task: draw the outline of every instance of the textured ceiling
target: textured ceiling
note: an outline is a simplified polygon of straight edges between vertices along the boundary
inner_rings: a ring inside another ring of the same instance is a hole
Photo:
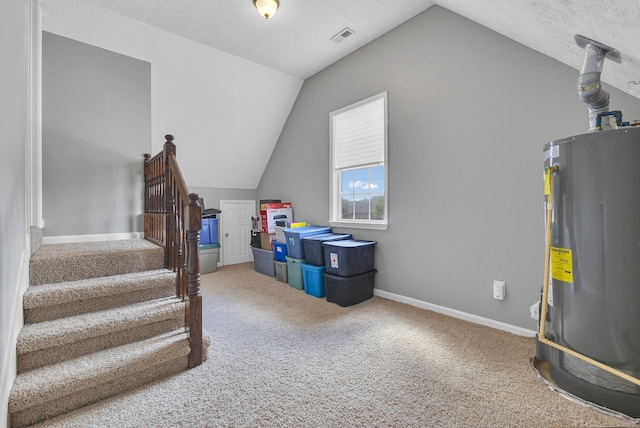
[[[620,64],[607,60],[604,65],[602,77],[604,81],[626,92],[632,87],[638,92],[633,95],[640,96],[640,0],[609,0],[605,1],[585,0],[441,0],[437,3],[516,41],[577,69],[581,68],[584,52],[574,41],[574,34],[580,34],[619,50],[623,58]],[[628,82],[637,81],[637,86]]]
[[[250,0],[85,0],[90,3],[133,18],[215,48],[299,78],[307,78],[436,3],[572,67],[580,69],[584,51],[576,45],[573,39],[574,34],[581,34],[618,49],[622,55],[622,63],[605,62],[603,80],[626,92],[631,88],[638,90],[636,96],[640,97],[640,0],[435,0],[280,0],[280,8],[273,18],[266,20],[259,15]],[[356,33],[339,43],[328,40],[347,26]]]
[[[87,0],[87,2],[136,19],[171,32],[302,79],[312,75],[431,6],[434,2],[426,0],[280,0],[280,8],[269,21],[260,16],[251,0]],[[328,40],[347,26],[356,33],[338,44]]]

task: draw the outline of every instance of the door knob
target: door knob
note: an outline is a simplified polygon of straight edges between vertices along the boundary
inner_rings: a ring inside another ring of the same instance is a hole
[[[228,237],[229,235],[229,233],[225,233],[225,237]]]

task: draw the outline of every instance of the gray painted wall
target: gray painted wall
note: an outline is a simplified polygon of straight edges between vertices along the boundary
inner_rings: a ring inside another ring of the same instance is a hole
[[[23,253],[26,249],[27,223],[25,177],[26,72],[27,49],[25,45],[26,29],[25,1],[11,1],[0,4],[0,50],[2,54],[2,77],[0,81],[0,95],[2,99],[0,106],[0,128],[3,134],[2,153],[0,157],[0,219],[0,373],[2,377],[0,384],[0,395],[3,399],[0,405],[6,405],[4,393],[9,373],[9,353],[16,351],[11,345],[12,322],[15,312],[18,308],[14,307],[20,291],[19,276]],[[0,417],[0,426],[7,422]],[[0,411],[0,415],[6,415],[6,411]]]
[[[538,299],[543,277],[544,234],[542,149],[545,143],[558,138],[586,132],[588,124],[585,106],[579,101],[576,89],[577,71],[436,5],[305,81],[258,188],[258,198],[278,197],[293,202],[297,220],[326,225],[329,217],[328,198],[329,112],[383,91],[389,91],[389,230],[333,229],[376,241],[376,288],[529,329],[535,329],[535,322],[529,318],[529,306]],[[622,109],[626,119],[640,119],[640,101],[606,85],[611,94],[611,109]],[[492,300],[492,280],[507,281],[507,298],[503,301]]]
[[[43,236],[57,236],[135,232],[141,232],[143,228],[142,218],[143,154],[151,151],[151,79],[149,63],[49,33],[43,32],[42,82],[43,140],[43,215],[45,222]]]
[[[190,191],[196,193],[204,199],[205,208],[215,208],[220,209],[220,200],[257,200],[257,190],[253,189],[230,189],[220,188],[198,187],[190,187]]]

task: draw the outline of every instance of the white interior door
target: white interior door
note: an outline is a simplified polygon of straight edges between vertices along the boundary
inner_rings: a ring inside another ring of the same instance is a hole
[[[255,201],[249,200],[220,200],[221,211],[220,218],[222,265],[228,265],[253,261],[253,255],[250,247],[251,231],[252,222],[250,218],[256,215],[256,205]]]

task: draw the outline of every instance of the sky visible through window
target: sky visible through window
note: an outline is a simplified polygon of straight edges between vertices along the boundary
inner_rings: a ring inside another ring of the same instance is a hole
[[[342,217],[344,219],[364,219],[375,220],[384,218],[384,166],[375,166],[343,171],[341,175]]]

